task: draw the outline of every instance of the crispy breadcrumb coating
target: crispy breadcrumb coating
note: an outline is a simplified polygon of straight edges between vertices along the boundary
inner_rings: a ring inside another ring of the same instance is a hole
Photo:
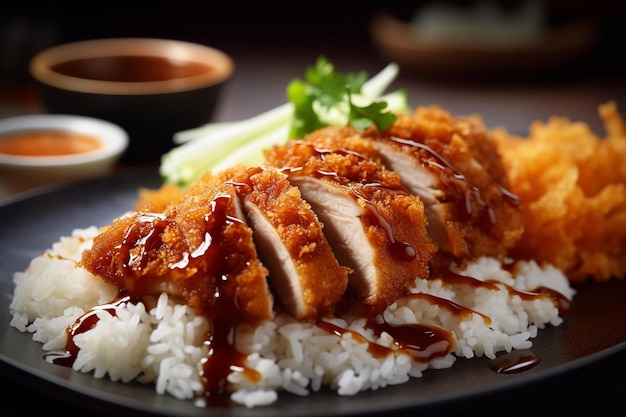
[[[308,202],[303,199],[299,189],[288,182],[286,175],[275,169],[256,167],[235,166],[220,172],[205,174],[198,182],[204,182],[207,187],[216,187],[223,183],[232,183],[241,201],[253,234],[261,260],[269,270],[268,283],[290,315],[298,319],[312,319],[331,314],[337,304],[343,296],[347,286],[349,269],[339,265],[323,232],[323,226]]]
[[[84,251],[81,260],[81,266],[118,287],[120,294],[138,298],[167,292],[173,298],[181,299],[198,313],[213,317],[224,312],[219,306],[228,305],[238,320],[253,321],[273,318],[273,297],[269,290],[266,279],[268,271],[257,257],[257,251],[253,241],[253,231],[241,219],[235,188],[226,183],[211,188],[193,185],[184,198],[171,205],[162,213],[137,212],[115,219],[113,223],[103,227],[94,240],[92,247]]]
[[[429,231],[444,250],[454,255],[455,261],[460,263],[482,256],[503,257],[519,238],[524,230],[518,206],[518,197],[509,192],[508,177],[496,146],[479,115],[465,116],[454,116],[440,106],[434,105],[426,107],[418,107],[412,114],[399,114],[396,122],[383,132],[379,133],[370,129],[364,136],[378,143],[382,143],[414,158],[415,162],[411,172],[405,170],[401,174],[404,182],[421,170],[428,172],[433,179],[430,187],[434,202],[426,202],[429,215]],[[426,193],[421,193],[422,198],[427,199]]]
[[[352,201],[355,210],[362,213],[354,218],[360,225],[363,241],[359,250],[354,244],[349,256],[338,257],[355,271],[350,276],[350,285],[355,297],[374,309],[382,310],[406,292],[416,277],[427,277],[429,273],[429,263],[437,248],[426,232],[426,220],[422,201],[417,196],[409,195],[402,187],[400,176],[365,155],[373,151],[368,142],[357,136],[341,136],[342,140],[337,143],[328,137],[309,137],[304,140],[291,140],[287,144],[273,147],[266,154],[267,165],[285,169],[291,181],[298,183],[306,182],[306,178],[326,184],[328,196],[323,201],[311,202],[315,209],[337,205],[336,196],[341,195]],[[325,229],[333,228],[355,231],[342,213],[318,214],[323,221],[333,219],[325,224]],[[335,238],[333,243],[337,256],[340,252],[339,248],[351,245],[343,238]],[[371,253],[372,259],[364,259],[363,253]],[[367,267],[358,268],[360,263],[366,263]]]

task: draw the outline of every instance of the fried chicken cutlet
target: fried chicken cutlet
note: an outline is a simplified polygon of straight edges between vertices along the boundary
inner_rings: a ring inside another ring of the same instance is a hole
[[[362,302],[374,311],[381,311],[408,291],[408,286],[418,277],[426,278],[429,274],[429,263],[437,248],[425,230],[427,222],[422,201],[405,190],[397,173],[388,170],[379,163],[363,154],[372,148],[360,138],[361,145],[335,144],[330,141],[313,142],[302,140],[291,140],[283,145],[275,146],[266,152],[266,163],[285,172],[292,184],[299,188],[303,196],[311,205],[324,225],[324,231],[340,263],[349,267],[353,271],[349,276],[350,296]]]
[[[482,256],[504,257],[520,236],[523,230],[518,197],[507,190],[508,182],[507,174],[501,162],[496,145],[479,119],[455,117],[437,106],[419,108],[411,115],[398,115],[398,120],[382,133],[373,128],[359,134],[354,128],[333,126],[320,129],[306,136],[304,140],[319,147],[332,147],[352,151],[381,164],[387,169],[396,173],[407,192],[418,196],[423,201],[428,222],[428,233],[439,246],[437,261],[445,269],[451,261],[462,262]]]
[[[84,268],[118,287],[121,295],[136,297],[146,295],[157,296],[163,292],[176,299],[183,301],[198,313],[210,318],[218,311],[224,312],[215,305],[228,304],[233,315],[238,317],[237,321],[255,322],[273,317],[273,298],[266,281],[268,271],[259,260],[252,236],[254,231],[246,224],[234,186],[229,184],[222,184],[215,187],[206,188],[196,185],[186,193],[184,198],[169,206],[163,213],[137,212],[115,219],[113,223],[103,227],[95,238],[92,247],[82,254],[81,264]]]

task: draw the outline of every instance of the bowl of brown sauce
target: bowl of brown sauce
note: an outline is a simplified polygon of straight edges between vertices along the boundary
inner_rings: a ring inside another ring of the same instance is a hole
[[[103,176],[110,174],[128,146],[129,139],[126,131],[119,126],[110,122],[85,116],[54,114],[36,114],[0,119],[0,198],[4,198],[24,191],[46,185]]]
[[[224,85],[234,72],[234,62],[227,53],[207,45],[175,40],[151,38],[110,38],[81,41],[54,46],[36,54],[31,60],[29,70],[40,88],[42,103],[45,111],[56,114],[77,114],[110,121],[122,127],[129,135],[129,145],[121,159],[129,163],[156,161],[174,146],[173,136],[176,132],[196,127],[210,122],[216,109]]]

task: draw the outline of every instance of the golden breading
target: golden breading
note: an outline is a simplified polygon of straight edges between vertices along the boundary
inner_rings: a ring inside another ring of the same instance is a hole
[[[545,123],[538,121],[531,124],[528,138],[512,136],[503,129],[493,129],[511,183],[511,190],[521,198],[525,230],[512,252],[515,257],[531,259],[552,264],[563,271],[572,281],[583,281],[591,277],[597,281],[626,277],[626,127],[613,101],[599,107],[599,113],[604,123],[607,134],[606,138],[599,138],[584,122],[573,122],[565,118],[554,116]]]
[[[81,266],[118,287],[121,294],[140,299],[145,296],[158,295],[165,291],[174,298],[182,300],[200,314],[215,318],[227,308],[237,321],[255,321],[273,318],[273,297],[268,288],[266,279],[268,271],[257,257],[257,251],[252,239],[253,231],[242,220],[238,220],[240,213],[235,189],[232,185],[222,184],[215,187],[204,187],[200,184],[192,186],[182,199],[161,213],[137,212],[116,219],[112,224],[105,226],[95,238],[92,247],[83,252]]]
[[[456,262],[462,262],[482,256],[503,257],[522,234],[523,228],[518,197],[510,193],[508,177],[498,153],[497,144],[493,141],[479,116],[454,116],[440,107],[435,105],[427,107],[419,107],[411,114],[399,114],[396,122],[382,133],[369,129],[363,136],[372,139],[385,155],[385,164],[399,172],[408,188],[424,199],[429,223],[429,232],[443,251],[454,255]],[[404,154],[414,161],[409,167],[400,161]]]
[[[251,227],[254,231],[253,235],[261,260],[269,270],[268,280],[271,288],[288,312],[297,319],[315,319],[333,312],[336,305],[343,296],[347,286],[349,269],[339,265],[323,232],[323,226],[309,204],[302,197],[299,189],[288,182],[286,175],[275,169],[255,167],[236,166],[214,174],[205,175],[201,181],[205,181],[211,176],[210,184],[232,183],[242,203],[244,211]]]
[[[340,261],[354,271],[349,277],[350,289],[355,297],[374,309],[383,309],[407,292],[415,277],[427,277],[429,273],[429,263],[437,248],[426,232],[426,221],[422,200],[404,191],[399,175],[364,155],[372,149],[366,141],[355,136],[346,138],[343,143],[356,142],[345,148],[321,137],[302,140],[292,140],[281,146],[276,146],[266,152],[266,164],[285,170],[291,181],[301,187],[304,198],[309,201],[331,235],[329,239]],[[339,200],[349,201],[351,209],[343,208],[337,212],[334,208],[340,206]],[[306,184],[316,183],[315,190],[324,189],[322,193],[315,192],[315,198]],[[350,240],[355,233],[359,235],[359,244]],[[346,218],[346,212],[357,213],[353,218]]]

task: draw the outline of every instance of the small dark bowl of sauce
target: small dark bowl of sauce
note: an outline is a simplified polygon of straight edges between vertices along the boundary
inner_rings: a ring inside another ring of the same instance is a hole
[[[160,157],[174,146],[173,137],[176,132],[196,127],[211,121],[218,104],[223,85],[230,79],[234,71],[234,64],[229,55],[217,49],[205,45],[173,40],[149,38],[114,38],[83,41],[56,46],[43,51],[34,56],[30,64],[30,72],[39,85],[44,109],[50,113],[61,114],[78,114],[110,121],[120,126],[129,133],[130,143],[121,160],[129,162],[159,161]]]
[[[77,115],[43,114],[12,117],[0,120],[0,199],[33,188],[45,185],[106,175],[110,173],[127,148],[129,141],[127,131],[108,121]]]

